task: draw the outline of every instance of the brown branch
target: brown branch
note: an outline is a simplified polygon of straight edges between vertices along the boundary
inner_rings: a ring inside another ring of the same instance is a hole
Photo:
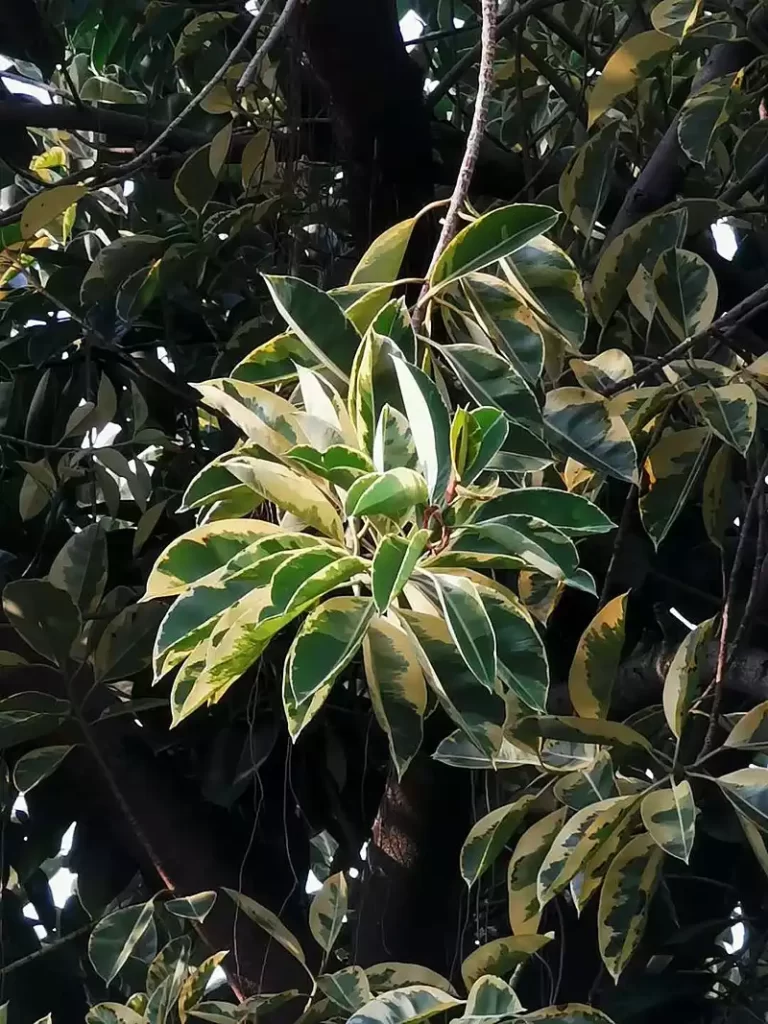
[[[758,289],[715,320],[711,325],[679,343],[663,356],[650,362],[630,377],[605,389],[604,396],[610,397],[644,381],[666,365],[689,352],[695,345],[713,335],[724,332],[734,327],[742,320],[754,313],[756,309],[768,300],[768,284]]]
[[[493,67],[496,50],[497,34],[497,0],[482,0],[482,51],[478,85],[472,122],[468,136],[464,156],[438,242],[434,250],[427,275],[428,279],[441,256],[458,230],[460,211],[466,201],[487,121],[493,83]],[[419,332],[426,315],[426,299],[429,284],[425,283],[413,319],[415,333]]]
[[[713,683],[714,692],[707,731],[701,753],[702,757],[708,753],[712,746],[723,694],[726,665],[728,627],[730,615],[735,597],[739,574],[744,557],[748,532],[761,496],[765,487],[765,480],[768,473],[768,456],[759,468],[756,481],[751,494],[740,530],[737,546],[732,565],[723,609],[715,672]]]
[[[297,6],[298,0],[286,0],[285,6],[274,24],[267,37],[249,62],[238,83],[236,92],[239,97],[250,84],[262,61],[269,53],[282,34],[290,18]],[[261,16],[272,0],[265,0],[260,12]]]
[[[97,922],[91,921],[77,928],[56,940],[43,946],[34,952],[18,959],[0,968],[0,977],[4,976],[61,948],[74,939],[86,934],[92,929]]]

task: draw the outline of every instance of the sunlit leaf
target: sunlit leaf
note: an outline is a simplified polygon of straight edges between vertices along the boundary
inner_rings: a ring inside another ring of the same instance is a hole
[[[581,637],[570,670],[568,682],[569,696],[577,714],[584,717],[603,718],[608,714],[613,686],[617,672],[624,642],[626,605],[628,594],[626,593],[611,600],[599,610]]]

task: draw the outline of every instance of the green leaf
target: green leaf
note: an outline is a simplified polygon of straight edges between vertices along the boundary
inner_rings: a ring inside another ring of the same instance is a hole
[[[68,701],[53,697],[48,693],[29,691],[15,694],[0,700],[0,749],[15,746],[20,743],[27,742],[45,734],[56,728],[69,716],[71,708]]]
[[[540,429],[541,417],[535,398],[523,378],[519,376],[507,360],[491,351],[478,345],[464,344],[446,345],[439,349],[456,373],[469,395],[481,406],[491,406],[500,410],[510,419],[532,429]]]
[[[572,716],[541,715],[534,719],[526,720],[531,730],[548,739],[561,740],[567,743],[580,744],[600,744],[609,745],[616,744],[626,747],[635,746],[650,750],[649,740],[636,730],[623,723],[597,718],[584,718]]]
[[[664,321],[676,337],[681,340],[691,337],[710,326],[715,317],[718,299],[718,284],[711,267],[697,254],[680,248],[670,248],[660,255],[653,270],[653,281],[658,311]]]
[[[625,636],[625,617],[628,592],[611,600],[599,610],[581,637],[569,672],[568,687],[571,702],[577,714],[584,717],[605,718],[609,710],[614,681],[617,674]]]
[[[276,941],[306,968],[306,958],[301,946],[297,939],[282,923],[278,917],[261,904],[237,891],[226,887],[222,887],[224,892],[233,900],[238,908]]]
[[[306,445],[290,448],[285,457],[337,485],[348,490],[358,478],[373,471],[373,464],[366,454],[343,445],[332,445],[323,452]]]
[[[350,277],[350,284],[367,284],[383,282],[392,282],[396,280],[417,218],[413,217],[392,226],[375,239],[361,258]]]
[[[509,426],[502,411],[492,408],[483,407],[473,410],[457,410],[452,427],[452,454],[455,472],[458,480],[466,486],[471,485],[489,465],[499,452],[507,437]],[[459,423],[461,434],[457,441],[465,452],[465,456],[460,466],[457,462],[453,437]]]
[[[144,935],[153,919],[154,904],[152,900],[145,903],[112,912],[97,922],[89,937],[88,950],[89,958],[98,975],[108,984],[114,980]]]
[[[95,679],[101,682],[117,679],[125,679],[133,677],[151,662],[154,641],[165,610],[160,604],[140,604],[127,607],[111,620],[102,633],[92,659]]]
[[[343,540],[343,530],[339,514],[325,494],[311,481],[280,464],[246,456],[233,458],[227,462],[227,470],[262,497],[275,503],[280,509],[290,512],[325,535],[338,540]]]
[[[286,332],[258,345],[234,367],[229,376],[235,379],[260,385],[276,384],[295,379],[298,365],[313,367],[317,362],[303,343],[292,333]],[[232,336],[229,343],[232,348],[242,351],[240,344],[246,345],[251,333],[263,332],[263,321],[258,318],[242,325]]]
[[[48,660],[63,668],[67,663],[72,646],[80,631],[81,623],[79,612],[68,594],[47,581],[34,579],[20,579],[6,584],[3,594],[3,608],[8,621],[27,644]]]
[[[365,969],[366,976],[374,993],[399,989],[410,986],[426,986],[438,989],[455,997],[457,993],[450,982],[441,975],[431,969],[410,963],[384,962]]]
[[[213,11],[199,15],[186,24],[176,44],[174,54],[174,63],[197,53],[203,48],[204,44],[226,29],[236,16],[233,12],[221,11]]]
[[[443,499],[450,474],[450,423],[448,411],[434,383],[423,371],[399,358],[393,358],[393,363],[421,468],[427,483],[430,499],[436,503]]]
[[[88,193],[84,186],[76,184],[69,184],[46,189],[38,192],[27,200],[20,218],[20,231],[23,239],[32,239],[38,231],[47,226],[81,198]]]
[[[377,996],[349,1018],[346,1024],[413,1024],[461,1005],[461,1001],[441,989],[420,985],[412,985],[390,991]]]
[[[651,9],[651,22],[657,30],[678,38],[684,37],[686,28],[691,20],[691,16],[698,8],[697,0],[662,0]]]
[[[594,803],[619,795],[610,754],[607,750],[601,749],[590,768],[559,777],[555,784],[554,793],[557,799],[573,810],[579,810]]]
[[[387,735],[390,752],[400,779],[421,745],[423,734],[423,719],[427,706],[427,692],[424,678],[413,643],[404,631],[385,618],[375,617],[370,622],[363,644],[364,665],[371,703],[378,723]]]
[[[530,956],[542,949],[554,936],[550,933],[546,935],[526,934],[497,939],[474,950],[464,961],[461,969],[464,982],[468,990],[481,977],[486,974],[502,976],[507,976]]]
[[[540,329],[530,309],[508,282],[488,274],[469,274],[462,281],[462,288],[477,319],[492,341],[497,350],[508,359],[520,375],[532,385],[536,383],[541,375],[544,363],[544,345]]]
[[[90,1008],[85,1019],[86,1024],[144,1024],[146,1018],[134,1011],[130,1007],[115,1003],[104,1002]]]
[[[412,431],[406,417],[398,410],[386,403],[382,409],[377,423],[373,443],[373,462],[377,471],[381,473],[393,468],[405,467],[414,468],[419,464]]]
[[[512,287],[544,324],[548,325],[577,350],[585,340],[588,319],[583,286],[580,273],[570,256],[547,237],[541,236],[530,241],[502,262],[501,266]]]
[[[215,904],[217,896],[215,891],[206,891],[187,897],[181,897],[170,900],[164,903],[165,910],[173,915],[182,919],[193,920],[199,922],[203,922]]]
[[[16,762],[13,772],[13,784],[20,794],[25,794],[54,772],[58,766],[73,747],[69,745],[44,747],[33,750],[25,754]]]
[[[407,539],[394,535],[390,535],[383,538],[374,556],[371,573],[371,588],[377,611],[383,614],[402,590],[426,548],[429,535],[428,530],[414,530]]]
[[[473,826],[462,846],[460,857],[461,874],[468,887],[472,886],[496,860],[513,834],[521,823],[529,806],[536,800],[538,794],[527,794],[512,802],[489,812]]]
[[[687,225],[687,212],[685,208],[659,211],[643,218],[615,238],[604,248],[592,278],[591,293],[592,306],[600,324],[605,326],[624,297],[631,282],[641,265],[651,274],[659,256],[666,250],[680,245],[685,237]]]
[[[672,781],[670,787],[654,791],[645,796],[641,804],[641,816],[646,829],[660,849],[688,864],[693,845],[695,829],[696,808],[690,783],[685,779],[678,783]]]
[[[668,432],[654,445],[644,463],[642,485],[639,501],[640,515],[646,531],[657,549],[667,535],[689,498],[707,458],[709,431],[705,428],[691,428]]]
[[[390,470],[383,474],[373,473],[365,475],[353,483],[348,492],[345,503],[345,512],[347,516],[370,516],[381,515],[396,520],[413,510],[415,506],[425,505],[428,500],[427,483],[420,474],[410,469],[398,468]]]
[[[293,643],[285,665],[286,688],[297,705],[302,705],[327,684],[332,682],[355,656],[361,644],[374,610],[372,599],[359,597],[341,597],[328,600],[308,616]]]
[[[478,978],[470,990],[462,1019],[479,1023],[483,1018],[489,1024],[493,1021],[500,1021],[523,1012],[523,1007],[513,988],[503,979],[490,975]]]
[[[546,487],[527,487],[512,491],[483,503],[473,518],[473,522],[483,522],[500,518],[509,515],[523,515],[537,518],[568,536],[589,535],[610,532],[616,526],[601,509],[586,498],[578,494]]]
[[[229,953],[226,951],[220,951],[207,958],[184,980],[178,995],[178,1001],[177,1010],[181,1024],[185,1024],[189,1013],[192,1008],[199,1004],[217,969]],[[171,999],[168,1003],[172,1005]]]
[[[446,248],[432,270],[429,281],[430,295],[471,272],[480,270],[513,253],[531,239],[548,230],[558,221],[558,212],[549,207],[527,204],[515,204],[494,210],[478,218],[459,232]]]
[[[313,936],[326,954],[330,953],[335,944],[344,922],[348,907],[348,892],[346,879],[342,871],[328,878],[313,898],[309,911],[309,925]]]
[[[222,567],[234,556],[260,538],[270,535],[280,535],[283,531],[276,525],[260,520],[232,519],[199,526],[173,541],[158,558],[147,582],[145,599],[180,595],[191,586]]]
[[[327,975],[321,975],[317,980],[318,988],[339,1007],[348,1014],[352,1014],[374,998],[365,972],[360,966],[351,966]]]
[[[725,532],[731,525],[735,516],[733,509],[735,493],[732,476],[733,451],[727,446],[721,446],[715,453],[710,462],[705,475],[702,488],[702,517],[707,535],[712,543],[723,552]]]
[[[136,272],[148,266],[162,250],[163,242],[158,236],[146,234],[139,234],[118,238],[100,250],[86,272],[81,285],[80,298],[84,305],[91,305],[114,297],[122,284]]]
[[[755,825],[763,832],[768,832],[768,768],[748,767],[727,774],[715,780],[722,790],[724,794],[740,814]]]
[[[538,900],[542,906],[564,889],[577,874],[591,855],[610,839],[615,832],[624,825],[627,816],[635,807],[637,799],[634,795],[616,797],[592,804],[575,813],[563,827],[553,842],[540,867],[537,883]]]
[[[600,897],[598,913],[598,936],[601,956],[612,977],[617,980],[638,946],[645,930],[650,901],[660,874],[663,855],[650,836],[640,835],[629,841],[612,861],[605,878]]]
[[[400,609],[397,617],[404,623],[414,639],[420,662],[428,682],[451,719],[469,738],[480,752],[493,760],[501,746],[502,737],[501,732],[506,716],[506,708],[500,696],[479,685],[476,678],[459,654],[443,617]]]
[[[623,123],[615,119],[609,122],[577,150],[560,178],[559,187],[559,201],[565,213],[581,232],[587,242],[591,238],[595,225],[612,186],[614,170],[614,162],[618,147],[618,137]]]
[[[329,368],[336,378],[344,382],[348,382],[354,356],[361,342],[359,333],[332,297],[299,278],[264,275],[264,279],[276,306],[288,325],[319,363]]]
[[[502,739],[501,745],[497,748],[492,756],[485,754],[460,730],[456,730],[439,743],[433,756],[435,760],[453,767],[480,770],[496,770],[509,767],[517,767],[523,764],[540,766],[538,754],[524,750],[515,746],[507,739]]]
[[[449,631],[463,659],[473,674],[488,690],[493,691],[496,677],[496,640],[491,621],[475,584],[463,577],[440,574],[431,574]]]
[[[710,81],[687,98],[680,111],[677,120],[677,137],[683,151],[691,161],[704,166],[716,131],[727,119],[727,109],[734,93],[738,91],[737,76],[730,74]]]
[[[676,737],[680,738],[686,717],[701,687],[707,645],[715,636],[715,618],[704,621],[687,635],[679,647],[668,669],[663,688],[663,705],[665,717],[670,729]]]
[[[489,521],[465,526],[449,550],[495,554],[515,558],[521,563],[560,580],[571,580],[576,570],[579,555],[572,540],[544,521],[522,515],[506,515]]]
[[[198,215],[202,213],[207,203],[212,199],[217,187],[217,180],[210,168],[210,143],[199,148],[188,157],[177,173],[174,183],[174,192],[179,201],[186,207]]]
[[[605,349],[589,360],[575,358],[570,360],[570,367],[577,379],[579,384],[585,389],[600,392],[631,377],[634,372],[632,361],[626,353],[619,349]]]
[[[588,101],[588,124],[589,128],[609,109],[668,58],[669,52],[677,47],[677,40],[666,34],[653,29],[635,35],[613,52],[591,90]]]
[[[620,417],[611,415],[608,403],[596,393],[573,387],[554,389],[548,393],[543,413],[545,422],[556,437],[558,446],[566,453],[584,465],[615,478],[632,483],[637,479],[637,453],[628,429]]]
[[[764,701],[751,709],[739,719],[724,742],[724,746],[740,749],[754,750],[763,752],[768,751],[768,701]]]
[[[479,591],[482,602],[490,621],[497,642],[497,676],[524,704],[536,711],[543,711],[546,706],[549,683],[549,672],[544,646],[530,615],[521,603],[490,588],[480,587]]]
[[[538,931],[541,915],[537,892],[537,879],[539,871],[554,839],[564,825],[567,814],[567,807],[560,807],[535,823],[518,840],[509,862],[507,872],[508,910],[511,928],[515,935],[534,934]]]
[[[702,384],[688,393],[709,426],[718,437],[741,454],[745,455],[752,442],[757,424],[757,398],[753,389],[747,383],[733,383],[720,388]]]

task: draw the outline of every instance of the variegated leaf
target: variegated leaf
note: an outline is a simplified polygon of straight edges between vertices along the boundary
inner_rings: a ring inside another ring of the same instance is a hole
[[[318,988],[338,1006],[348,1014],[354,1013],[367,1003],[374,997],[365,971],[360,966],[351,966],[335,972],[318,977],[317,982]]]
[[[411,985],[380,994],[362,1007],[348,1019],[347,1024],[414,1024],[460,1005],[461,1001],[441,989],[423,985]]]
[[[346,879],[342,871],[328,878],[312,900],[309,912],[309,923],[313,936],[326,954],[330,953],[335,944],[347,913],[348,903],[348,889]]]
[[[374,556],[371,573],[371,588],[377,610],[382,613],[386,612],[390,602],[397,597],[409,579],[415,567],[426,548],[429,535],[428,530],[414,530],[407,539],[394,535],[390,535],[383,538]]]
[[[540,922],[541,910],[537,893],[537,879],[539,871],[553,841],[565,822],[568,812],[566,807],[561,807],[542,818],[528,829],[518,841],[509,862],[507,874],[508,904],[509,919],[513,933],[517,935],[536,933]]]
[[[720,387],[703,385],[689,392],[690,397],[713,432],[727,444],[737,451],[744,456],[752,443],[757,423],[757,400],[754,390],[746,383],[735,383]]]
[[[559,184],[559,201],[566,214],[588,241],[591,237],[597,220],[611,188],[621,121],[610,121],[599,131],[594,134],[576,152],[561,176]]]
[[[643,467],[643,477],[639,505],[641,520],[656,549],[667,535],[689,498],[707,458],[709,431],[705,428],[694,427],[687,429],[671,431],[662,436],[649,453]]]
[[[462,847],[460,858],[461,874],[470,888],[495,861],[512,835],[523,819],[528,808],[536,800],[536,794],[527,794],[512,802],[489,812],[472,827]]]
[[[613,52],[592,89],[589,96],[588,127],[592,126],[602,115],[668,58],[670,53],[678,44],[674,38],[656,30],[649,30],[635,35]]]
[[[741,815],[749,820],[764,832],[768,832],[768,768],[748,767],[730,773],[715,780],[727,798]]]
[[[637,455],[631,435],[622,419],[612,415],[605,399],[595,393],[578,388],[568,387],[553,390],[547,395],[544,411],[544,421],[557,438],[558,447],[581,463],[608,475],[629,482],[635,482],[637,478]]]
[[[663,690],[663,708],[668,725],[676,737],[680,737],[688,713],[699,691],[706,645],[713,638],[715,629],[715,619],[708,619],[692,630],[680,645],[668,669]]]
[[[585,717],[605,718],[609,711],[613,686],[618,668],[624,641],[627,592],[610,601],[599,610],[581,637],[569,672],[568,687],[571,702],[578,715]]]
[[[670,248],[660,255],[653,270],[653,283],[658,311],[664,321],[676,337],[682,341],[709,327],[715,317],[718,298],[718,287],[714,273],[708,264],[697,254],[680,248]]]
[[[641,816],[646,829],[660,849],[688,864],[693,845],[695,832],[696,808],[690,783],[686,779],[678,783],[672,782],[670,788],[659,789],[647,794],[641,804]]]
[[[482,975],[508,976],[521,963],[544,947],[553,937],[552,932],[544,935],[526,934],[497,939],[475,949],[464,961],[461,969],[464,982],[468,990]]]
[[[768,701],[764,701],[751,709],[739,719],[724,742],[724,746],[764,752],[768,751]]]

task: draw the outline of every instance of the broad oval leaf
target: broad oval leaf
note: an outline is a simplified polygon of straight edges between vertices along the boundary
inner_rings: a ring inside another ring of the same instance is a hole
[[[763,752],[768,751],[768,701],[764,701],[751,709],[739,719],[724,742],[724,746],[742,749],[755,750]]]
[[[427,692],[425,680],[412,642],[404,631],[385,618],[375,617],[370,622],[363,645],[364,664],[371,703],[378,722],[387,735],[391,755],[400,779],[421,745],[423,732],[423,719],[427,705]]]
[[[314,937],[326,954],[330,953],[335,944],[347,913],[348,903],[348,891],[346,879],[342,871],[328,878],[313,898],[309,912],[309,926]]]
[[[591,718],[605,718],[609,710],[614,681],[617,673],[625,636],[625,619],[628,592],[611,600],[599,610],[581,637],[569,672],[568,687],[571,702],[578,715]]]
[[[427,483],[430,500],[437,502],[443,499],[450,475],[450,423],[448,411],[433,381],[420,369],[399,358],[392,359],[420,465]]]
[[[496,675],[524,704],[536,711],[545,710],[549,684],[549,671],[545,648],[530,614],[520,602],[489,587],[479,587],[479,593],[496,638],[497,648]]]
[[[112,912],[97,922],[91,933],[88,944],[89,958],[95,970],[106,983],[110,984],[118,974],[149,927],[153,919],[154,904],[151,900],[145,903]]]
[[[524,487],[507,493],[483,503],[472,519],[478,523],[508,515],[525,515],[538,518],[568,536],[588,535],[609,532],[616,526],[599,507],[581,495],[548,487]]]
[[[349,1018],[346,1024],[413,1024],[460,1005],[462,1001],[439,988],[423,985],[412,985],[383,993],[377,996]]]
[[[109,621],[100,638],[92,659],[95,679],[102,682],[133,677],[151,662],[154,642],[165,610],[160,604],[137,604],[125,608]]]
[[[341,597],[328,600],[308,616],[293,643],[285,665],[286,688],[297,705],[302,705],[336,677],[356,655],[374,612],[373,599],[358,597]]]
[[[757,398],[753,389],[747,383],[735,383],[720,387],[714,387],[705,384],[689,392],[690,397],[705,420],[715,434],[742,455],[746,455],[754,436],[757,424]]]
[[[327,975],[322,975],[317,978],[317,987],[337,1005],[347,1013],[353,1013],[372,1000],[373,994],[365,972],[360,966],[351,966]]]
[[[663,705],[665,717],[670,729],[676,737],[680,737],[688,713],[700,689],[707,645],[715,636],[715,618],[705,621],[692,630],[680,645],[668,669],[663,690]]]
[[[396,598],[409,579],[414,569],[425,550],[429,535],[427,530],[414,530],[407,539],[392,535],[383,538],[374,556],[371,573],[371,588],[377,611],[384,613],[392,600]]]
[[[581,463],[615,478],[633,483],[637,480],[637,454],[628,428],[620,417],[611,415],[608,403],[598,394],[581,389],[568,387],[551,391],[547,396],[543,414],[545,422],[554,434],[561,449]]]
[[[107,552],[106,535],[102,526],[98,524],[91,524],[72,536],[55,558],[48,575],[49,582],[67,592],[83,615],[87,615],[95,610],[103,595],[107,577]]]
[[[573,810],[579,810],[594,803],[620,795],[617,785],[610,753],[602,749],[591,766],[583,770],[559,778],[555,784],[553,791],[558,800]]]
[[[544,345],[541,331],[531,311],[508,282],[488,274],[469,274],[462,281],[462,287],[472,311],[498,351],[507,358],[521,376],[531,384],[535,384],[541,375],[544,362]]]
[[[3,608],[6,618],[27,644],[48,660],[63,668],[67,664],[72,646],[80,631],[81,624],[80,615],[69,594],[45,580],[29,579],[19,579],[6,584],[3,593]]]
[[[15,694],[0,700],[0,750],[9,747],[35,739],[55,729],[69,716],[71,709],[69,701],[57,698],[46,692],[29,691]]]
[[[709,327],[715,317],[718,299],[718,284],[711,267],[697,254],[683,249],[671,248],[660,255],[653,270],[653,284],[656,296],[658,313],[677,338],[684,340]]]
[[[87,189],[83,185],[71,184],[44,189],[31,197],[25,205],[21,215],[20,224],[21,235],[23,239],[33,238],[39,230],[45,227],[53,220],[61,215],[87,193]]]
[[[557,222],[559,213],[550,207],[531,204],[515,204],[494,210],[478,218],[459,232],[446,248],[433,268],[430,277],[431,294],[469,273],[480,270],[513,253],[532,239],[548,230]]]
[[[612,1020],[602,1012],[587,1005],[575,1003],[571,1003],[563,1005],[553,1006],[531,1013],[526,1013],[524,1021],[536,1024],[540,1021],[557,1021],[561,1024],[613,1024]]]
[[[577,150],[560,178],[559,187],[559,201],[565,213],[581,232],[587,241],[591,238],[597,220],[610,191],[613,178],[614,162],[618,146],[618,137],[623,123],[617,120],[609,122]]]
[[[663,855],[650,836],[640,835],[629,841],[612,861],[605,878],[600,896],[598,915],[598,935],[601,957],[616,982],[639,943],[645,929],[650,901],[659,877]]]
[[[692,162],[705,166],[716,129],[727,119],[727,108],[734,92],[738,90],[739,75],[730,74],[711,80],[688,97],[680,110],[677,120],[677,137],[683,151]]]
[[[675,38],[653,29],[635,35],[613,52],[592,89],[588,101],[588,127],[592,126],[604,113],[660,65],[678,44]]]
[[[473,985],[469,993],[464,1013],[461,1019],[466,1020],[470,1019],[478,1024],[480,1020],[490,1018],[497,1021],[522,1012],[523,1008],[521,1003],[513,988],[504,979],[491,975],[486,975],[479,978]]]
[[[223,887],[223,891],[234,901],[237,906],[248,918],[252,920],[292,955],[304,966],[306,966],[306,959],[302,947],[296,938],[282,923],[277,916],[256,901],[233,889]]]
[[[537,892],[537,877],[545,857],[552,843],[564,824],[568,813],[567,807],[560,807],[536,822],[518,840],[509,862],[507,872],[508,910],[510,925],[515,935],[534,934],[538,931],[541,913]]]
[[[461,874],[468,887],[472,886],[495,861],[514,832],[522,821],[529,806],[535,801],[537,794],[528,794],[511,803],[495,809],[484,816],[473,826],[462,846],[460,857]]]
[[[309,283],[298,278],[264,275],[264,279],[277,308],[289,326],[318,362],[328,367],[337,379],[348,383],[354,355],[360,344],[360,335],[332,297]]]
[[[502,976],[508,976],[521,963],[544,947],[553,937],[552,932],[544,935],[532,934],[524,934],[494,940],[474,950],[464,961],[461,969],[464,982],[468,990],[481,977],[486,974]]]
[[[678,783],[672,782],[670,788],[659,789],[646,795],[641,804],[641,816],[646,829],[661,850],[688,863],[693,845],[695,830],[696,808],[690,783],[686,779]]]
[[[164,909],[168,912],[179,918],[203,922],[215,904],[217,896],[216,891],[204,891],[188,897],[180,897],[167,901],[164,905]]]
[[[538,405],[529,386],[506,359],[492,351],[479,345],[469,344],[453,344],[441,347],[440,351],[454,370],[467,391],[478,405],[494,407],[502,411],[508,418],[533,430],[541,431],[541,418]]]
[[[69,745],[59,745],[39,748],[26,753],[16,762],[13,772],[13,783],[19,793],[24,794],[28,792],[47,777],[53,773],[73,747]]]
[[[394,282],[397,278],[417,218],[412,217],[390,227],[374,240],[360,259],[349,280],[349,284],[370,284]]]
[[[657,549],[667,535],[689,498],[707,458],[709,431],[705,428],[695,427],[687,429],[670,431],[662,436],[650,451],[644,463],[639,508],[643,526]]]
[[[749,767],[729,773],[715,780],[725,795],[740,814],[764,832],[768,832],[768,768]]]
[[[456,997],[455,990],[449,981],[441,975],[431,969],[410,963],[390,962],[382,962],[364,970],[372,990],[376,993],[411,986],[426,986],[438,989]]]
[[[345,503],[346,516],[368,516],[381,515],[396,520],[413,510],[414,506],[425,505],[428,500],[427,486],[423,477],[412,469],[396,468],[382,474],[372,473],[359,478],[350,486]]]

